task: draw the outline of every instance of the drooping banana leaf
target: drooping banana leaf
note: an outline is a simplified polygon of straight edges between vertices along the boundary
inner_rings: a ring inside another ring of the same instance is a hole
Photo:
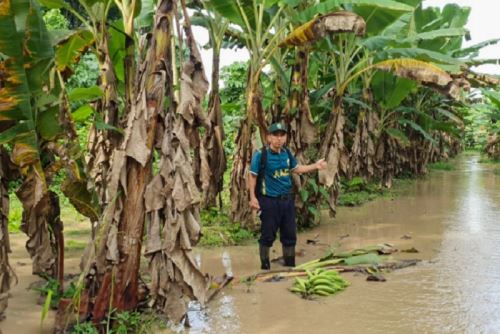
[[[292,31],[279,45],[280,47],[289,46],[296,46],[314,42],[317,40],[322,38],[328,34],[344,32],[351,32],[357,35],[363,35],[365,30],[365,22],[361,17],[353,13],[343,11],[339,11],[320,16],[300,26]]]
[[[325,14],[337,10],[342,9],[342,5],[362,5],[379,8],[385,10],[392,11],[396,11],[400,13],[408,12],[413,10],[413,7],[407,5],[400,2],[388,0],[327,0],[309,8],[299,13],[295,19],[299,22],[306,22],[312,19],[315,15],[320,14]]]

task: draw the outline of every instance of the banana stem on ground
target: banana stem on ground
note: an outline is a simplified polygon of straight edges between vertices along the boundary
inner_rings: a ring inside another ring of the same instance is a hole
[[[307,276],[306,269],[298,269],[297,268],[286,270],[277,270],[262,272],[239,279],[235,279],[234,282],[254,281],[258,282],[262,282],[273,279]],[[377,270],[395,270],[404,268],[415,265],[421,261],[420,259],[412,259],[408,260],[403,260],[383,263],[376,266]],[[339,272],[353,272],[368,273],[367,269],[374,266],[370,265],[347,266],[332,265],[321,267],[326,270],[335,270]]]

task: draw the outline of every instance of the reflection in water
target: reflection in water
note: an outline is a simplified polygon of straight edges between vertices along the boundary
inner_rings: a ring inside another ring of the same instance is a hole
[[[230,252],[224,251],[222,255],[222,262],[224,269],[225,267],[226,275],[230,276],[233,276],[231,261],[231,258],[229,253]]]
[[[194,260],[197,267],[197,268],[201,268],[201,254],[199,253],[195,254],[194,255]]]
[[[240,333],[239,326],[238,315],[235,311],[234,301],[234,297],[223,294],[219,298],[210,305],[211,310],[210,314],[198,303],[190,303],[188,314],[191,327],[188,332],[192,334],[211,333]]]

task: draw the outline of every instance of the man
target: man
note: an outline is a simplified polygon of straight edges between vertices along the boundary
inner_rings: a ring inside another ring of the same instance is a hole
[[[292,188],[292,178],[290,173],[305,173],[326,168],[326,162],[322,159],[313,164],[301,166],[297,164],[296,159],[285,146],[287,139],[287,129],[282,123],[274,123],[268,129],[267,139],[269,146],[265,148],[265,153],[257,150],[252,159],[249,178],[250,207],[255,210],[260,210],[261,226],[261,236],[259,240],[259,246],[261,265],[261,269],[266,270],[270,269],[269,253],[279,228],[280,232],[280,240],[282,244],[284,265],[294,267],[295,261],[296,230],[294,196],[291,192]]]

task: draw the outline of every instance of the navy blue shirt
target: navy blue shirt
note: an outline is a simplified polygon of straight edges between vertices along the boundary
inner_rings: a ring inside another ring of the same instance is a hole
[[[267,146],[267,161],[265,169],[265,175],[262,184],[261,194],[272,197],[276,197],[291,193],[292,185],[291,171],[298,167],[297,161],[293,155],[289,155],[286,150],[287,149],[282,148],[279,153],[273,151]],[[250,169],[250,173],[257,175],[259,174],[262,152],[261,150],[255,152],[252,158]],[[258,183],[255,187],[259,187]],[[258,193],[257,188],[255,193]]]

